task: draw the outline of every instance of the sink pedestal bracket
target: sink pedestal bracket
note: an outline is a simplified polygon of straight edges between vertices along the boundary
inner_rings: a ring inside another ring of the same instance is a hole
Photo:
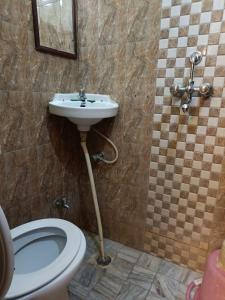
[[[89,178],[91,186],[92,195],[94,204],[97,221],[99,237],[100,249],[100,257],[97,258],[97,264],[105,266],[111,263],[111,259],[109,256],[105,256],[104,244],[103,231],[101,217],[98,202],[95,184],[94,179],[93,172],[91,164],[90,157],[87,147],[86,143],[87,137],[87,132],[80,132],[81,144],[81,146],[83,150],[85,158],[88,171]]]

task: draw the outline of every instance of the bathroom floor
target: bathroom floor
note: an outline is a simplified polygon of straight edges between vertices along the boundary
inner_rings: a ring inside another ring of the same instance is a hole
[[[71,300],[109,300],[113,299],[122,300],[181,300],[185,300],[185,293],[187,285],[194,279],[201,277],[201,274],[192,271],[188,269],[137,250],[130,248],[118,243],[105,239],[105,245],[106,251],[113,259],[112,263],[106,268],[99,267],[96,263],[95,259],[97,254],[96,237],[91,235],[86,234],[87,246],[86,256],[79,270],[74,277],[69,288]]]

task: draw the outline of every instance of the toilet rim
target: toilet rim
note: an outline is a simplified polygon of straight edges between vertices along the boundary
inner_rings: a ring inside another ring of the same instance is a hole
[[[79,228],[75,225],[67,221],[60,219],[43,219],[41,220],[33,221],[22,225],[15,228],[11,230],[12,240],[16,239],[25,234],[39,229],[48,228],[57,228],[64,232],[66,237],[66,242],[64,248],[57,258],[51,263],[47,266],[37,271],[31,273],[25,274],[16,274],[14,273],[11,285],[6,295],[6,299],[11,299],[27,295],[40,288],[46,285],[52,281],[60,275],[66,269],[76,256],[80,249],[82,236],[83,234]]]

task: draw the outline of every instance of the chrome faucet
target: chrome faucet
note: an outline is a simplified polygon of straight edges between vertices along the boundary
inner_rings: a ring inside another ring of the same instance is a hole
[[[86,107],[86,100],[87,98],[85,93],[85,89],[83,88],[81,88],[79,92],[79,98],[81,102],[81,106],[80,104],[81,107]]]
[[[181,104],[181,108],[184,113],[188,112],[192,99],[195,94],[203,97],[206,98],[210,97],[213,93],[213,87],[212,85],[208,83],[204,83],[201,85],[197,87],[195,86],[194,77],[195,66],[199,64],[202,60],[202,54],[199,52],[194,52],[190,57],[191,67],[190,74],[190,78],[188,84],[189,85],[184,86],[180,84],[175,84],[171,86],[170,91],[173,96],[177,97],[184,98],[185,101]]]

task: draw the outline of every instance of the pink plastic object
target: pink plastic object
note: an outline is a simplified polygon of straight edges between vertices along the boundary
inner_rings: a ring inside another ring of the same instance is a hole
[[[204,274],[203,281],[200,288],[198,288],[195,294],[194,299],[195,300],[225,300],[225,272],[217,267],[218,256],[220,251],[218,250],[216,251],[215,251],[209,256],[207,264],[205,273]],[[193,281],[188,287],[186,295],[186,300],[191,300],[191,293],[193,289],[197,286]]]
[[[193,299],[194,300],[200,300],[199,296],[200,292],[200,288],[199,285],[196,285],[195,282],[191,282],[193,283],[190,283],[187,289],[186,294],[186,300],[190,300],[192,299],[191,296],[193,290],[196,289],[195,295]]]

